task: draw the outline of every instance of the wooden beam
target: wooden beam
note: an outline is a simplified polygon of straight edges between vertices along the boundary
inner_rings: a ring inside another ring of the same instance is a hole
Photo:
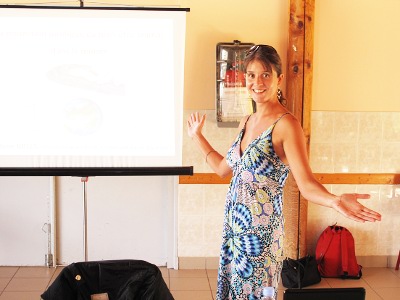
[[[305,39],[305,29],[306,23],[305,12],[306,0],[290,0],[289,23],[289,31],[287,55],[286,90],[288,108],[299,121],[306,130],[310,127],[308,123],[309,119],[305,118],[303,113],[304,97],[304,81]],[[305,239],[307,215],[307,202],[301,196],[293,176],[290,172],[284,188],[284,200],[287,205],[284,206],[285,223],[285,230],[284,249],[285,255],[294,258],[301,256],[305,251]],[[306,136],[307,150],[309,153],[309,137]],[[309,132],[304,133],[309,135]]]
[[[375,174],[361,173],[314,173],[314,175],[319,182],[323,184],[390,184],[388,185],[400,184],[400,174],[392,173],[379,173]]]
[[[305,18],[304,16],[305,24],[304,54],[304,59],[303,94],[303,109],[302,113],[303,119],[302,125],[306,140],[308,155],[309,153],[311,133],[311,122],[312,100],[312,91],[313,73],[314,33],[314,20],[315,0],[306,0],[305,3]]]
[[[391,185],[400,184],[400,174],[394,173],[379,173],[375,174],[363,173],[314,173],[315,178],[322,184],[386,184]],[[179,184],[229,184],[231,177],[221,178],[214,173],[196,173],[192,176],[184,175],[179,176]]]
[[[229,184],[231,179],[231,177],[222,178],[217,175],[214,173],[196,173],[191,176],[179,176],[179,184]]]
[[[289,36],[287,54],[286,90],[287,107],[296,117],[302,124],[303,120],[303,86],[304,64],[305,29],[305,0],[290,0],[289,25]]]

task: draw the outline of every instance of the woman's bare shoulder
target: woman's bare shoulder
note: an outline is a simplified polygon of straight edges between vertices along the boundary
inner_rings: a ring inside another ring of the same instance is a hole
[[[292,133],[298,134],[300,131],[302,134],[303,130],[301,124],[298,120],[293,114],[289,112],[284,112],[286,113],[282,114],[275,126],[274,131],[279,134],[280,132],[283,136],[287,136],[291,134]]]

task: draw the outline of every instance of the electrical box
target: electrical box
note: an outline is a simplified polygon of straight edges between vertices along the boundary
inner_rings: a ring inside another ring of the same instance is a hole
[[[255,109],[255,106],[246,89],[245,74],[245,70],[243,65],[243,61],[247,52],[254,44],[252,43],[242,43],[238,40],[234,40],[233,43],[218,43],[216,49],[216,110],[218,127],[238,127],[239,123],[243,116],[253,113]]]

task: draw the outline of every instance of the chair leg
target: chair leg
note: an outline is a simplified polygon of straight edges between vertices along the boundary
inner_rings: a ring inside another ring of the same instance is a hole
[[[399,253],[396,265],[395,270],[399,270],[400,260],[400,250]]]

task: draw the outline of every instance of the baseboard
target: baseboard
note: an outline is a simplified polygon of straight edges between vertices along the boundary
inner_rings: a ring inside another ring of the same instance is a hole
[[[392,256],[388,256],[387,259],[388,257],[388,262],[387,267],[391,268],[395,268],[397,261],[399,256],[397,254],[396,256],[394,255]],[[400,256],[400,251],[399,254]]]
[[[179,264],[179,269],[210,269],[210,270],[214,269],[218,269],[219,261],[219,257],[180,257],[178,258]]]
[[[179,265],[179,269],[218,269],[219,261],[219,257],[178,257]],[[398,256],[393,255],[389,256],[357,256],[357,263],[364,267],[383,267],[394,268],[396,264]]]

